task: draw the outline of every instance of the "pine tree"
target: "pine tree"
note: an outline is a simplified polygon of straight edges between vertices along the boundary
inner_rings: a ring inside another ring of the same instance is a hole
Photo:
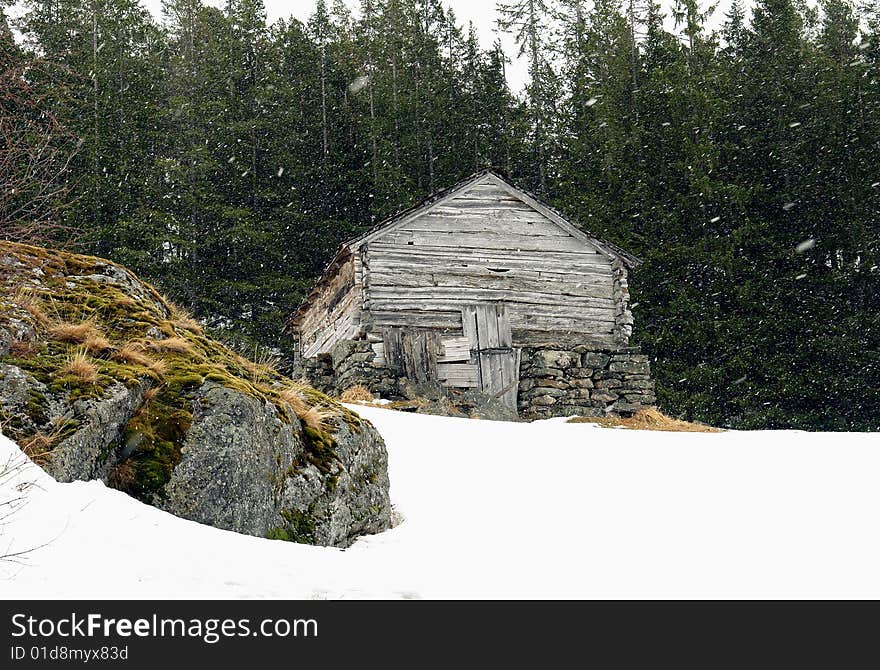
[[[531,148],[530,165],[524,167],[526,181],[540,193],[547,193],[547,179],[551,155],[552,121],[558,96],[558,84],[550,57],[552,50],[549,45],[547,27],[554,13],[548,0],[513,0],[509,2],[498,2],[499,28],[513,34],[519,50],[519,56],[528,58],[529,80],[526,91],[531,122]]]

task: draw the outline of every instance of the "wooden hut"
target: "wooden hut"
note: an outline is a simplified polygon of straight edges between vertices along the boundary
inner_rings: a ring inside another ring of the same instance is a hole
[[[305,360],[329,353],[341,341],[369,342],[371,366],[388,368],[416,381],[436,381],[453,388],[475,388],[501,398],[516,407],[522,353],[543,348],[618,351],[627,348],[633,322],[628,305],[627,273],[640,262],[628,253],[576,227],[558,213],[492,171],[483,171],[378,225],[373,231],[343,245],[313,290],[295,312],[291,322],[298,341],[298,354]]]

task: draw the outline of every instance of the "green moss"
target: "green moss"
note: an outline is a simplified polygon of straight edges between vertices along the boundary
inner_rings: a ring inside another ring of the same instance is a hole
[[[290,381],[269,368],[257,367],[219,342],[191,329],[191,324],[174,320],[174,312],[154,288],[144,282],[140,297],[121,286],[88,277],[103,274],[111,263],[99,259],[4,242],[0,242],[0,255],[11,255],[23,264],[22,279],[33,277],[29,269],[39,268],[41,286],[35,289],[39,307],[54,320],[76,323],[87,321],[94,323],[113,346],[92,358],[98,370],[98,381],[89,384],[61,372],[76,347],[50,339],[44,326],[32,320],[38,334],[37,346],[27,358],[4,360],[26,371],[46,386],[48,395],[74,400],[104,397],[111,386],[119,382],[131,387],[149,383],[159,392],[129,423],[118,448],[134,477],[125,477],[125,490],[146,501],[162,491],[181,457],[180,449],[192,419],[192,395],[207,380],[274,405],[281,420],[294,424],[294,415],[279,393]],[[331,491],[338,483],[339,460],[332,428],[327,431],[304,430],[304,459],[281,475],[280,492],[287,477],[296,476],[309,462],[327,476],[327,486]],[[167,369],[159,374],[152,369],[113,360],[113,352],[126,344],[140,343],[148,349],[154,344],[156,330],[168,337],[182,338],[192,345],[188,352],[159,354]],[[315,390],[307,388],[302,391],[307,403],[330,408],[354,433],[362,430],[359,416]],[[43,425],[49,419],[49,400],[36,394],[28,402],[28,414]],[[293,515],[284,532],[294,538],[308,537],[308,530]],[[10,290],[0,311],[0,320],[16,306]],[[15,417],[4,418],[6,424],[15,422]],[[31,318],[23,309],[24,318]]]
[[[45,425],[49,420],[49,403],[45,396],[34,389],[28,390],[27,414],[34,424],[40,426]]]
[[[296,510],[282,509],[281,513],[283,525],[269,531],[266,538],[304,544],[316,544],[316,526],[312,506],[306,513]]]
[[[154,495],[160,495],[182,457],[181,450],[184,438],[192,423],[192,412],[188,401],[178,396],[160,394],[145,404],[129,422],[123,434],[121,448],[128,456],[125,460],[131,467],[134,476],[121,488],[131,495],[146,502],[151,502]]]

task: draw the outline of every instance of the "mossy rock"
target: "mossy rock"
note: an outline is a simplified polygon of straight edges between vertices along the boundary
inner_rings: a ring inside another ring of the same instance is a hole
[[[268,367],[258,365],[204,334],[191,318],[126,269],[102,259],[0,241],[0,338],[5,344],[0,362],[33,380],[33,388],[15,408],[3,403],[5,380],[0,379],[0,419],[21,443],[41,433],[41,444],[48,444],[47,470],[61,480],[98,478],[141,500],[198,521],[265,537],[273,527],[293,541],[346,545],[357,533],[386,528],[388,520],[383,513],[354,533],[325,510],[369,505],[360,502],[362,482],[353,482],[348,473],[364,442],[373,451],[385,449],[374,430],[354,413],[314,389],[297,386],[307,406],[319,406],[334,415],[321,430],[303,427],[281,392],[295,383]],[[218,427],[205,443],[215,452],[201,450],[197,467],[190,463],[197,446],[195,435],[210,415]],[[365,475],[370,502],[387,501],[387,472],[382,472],[372,484]],[[309,504],[321,509],[325,517],[308,517]],[[225,437],[222,422],[240,423]],[[225,439],[234,434],[237,448],[231,452]],[[223,414],[246,404],[240,417]],[[200,504],[209,490],[216,504]],[[259,451],[259,463],[242,464]],[[330,505],[329,500],[350,500],[344,505]],[[188,485],[179,484],[185,466]],[[305,510],[306,518],[296,517],[295,509]],[[248,439],[260,441],[250,449]],[[247,497],[250,508],[238,499]]]

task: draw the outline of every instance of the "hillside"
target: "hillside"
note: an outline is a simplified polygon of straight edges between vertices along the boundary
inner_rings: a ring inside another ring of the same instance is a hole
[[[315,544],[346,546],[363,533],[380,532],[390,524],[385,446],[372,426],[324,395],[281,376],[270,365],[251,362],[203,334],[200,324],[125,268],[101,259],[0,241],[0,427],[57,481],[98,480],[135,498],[185,518],[239,532]]]
[[[48,544],[23,558],[23,565],[0,564],[5,576],[2,598],[731,598],[880,598],[880,543],[876,535],[880,504],[875,474],[880,463],[880,435],[785,432],[661,433],[608,429],[556,420],[520,424],[425,416],[361,407],[356,410],[378,428],[388,444],[393,503],[402,520],[393,530],[362,539],[345,551],[250,538],[179,520],[96,483],[55,484],[31,469],[40,486],[27,492],[28,503],[4,527],[1,546],[17,550]],[[0,437],[0,463],[16,449]],[[9,496],[14,489],[5,481],[0,496]]]

